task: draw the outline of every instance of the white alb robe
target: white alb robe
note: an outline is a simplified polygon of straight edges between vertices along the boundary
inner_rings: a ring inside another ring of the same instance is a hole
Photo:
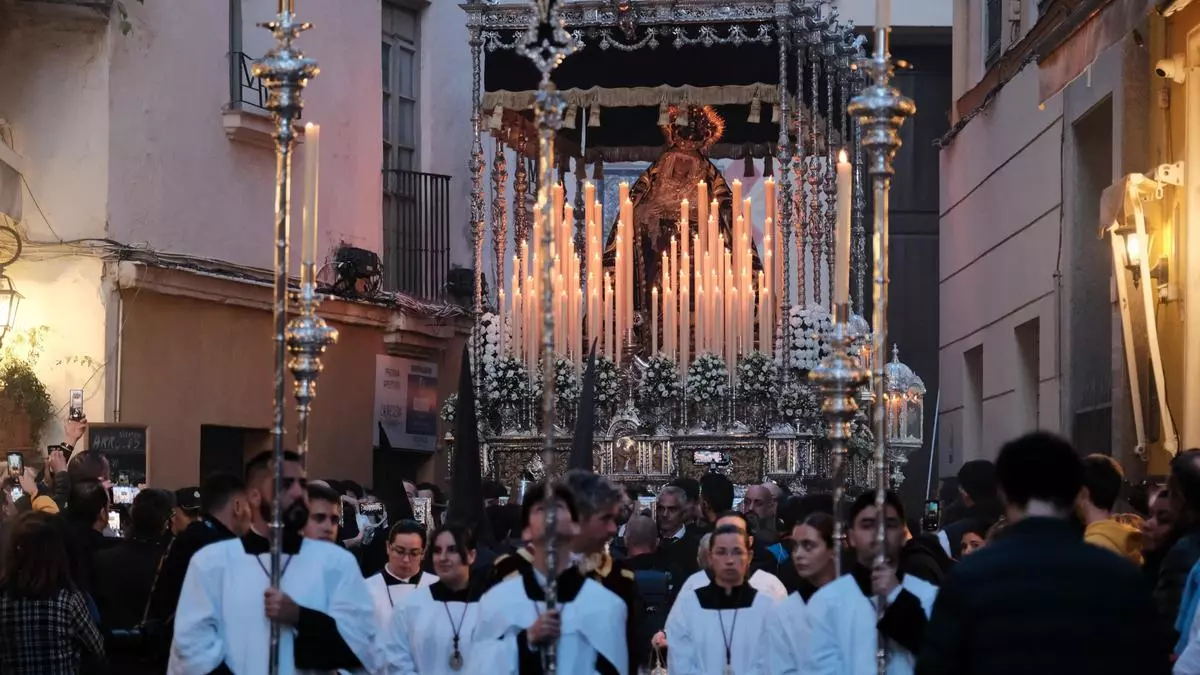
[[[876,675],[877,618],[874,598],[866,595],[852,574],[846,574],[820,589],[810,600],[807,607],[811,637],[810,647],[803,671],[806,675]],[[936,587],[911,575],[905,575],[900,584],[888,597],[889,606],[895,603],[901,592],[906,590],[917,598],[927,620],[930,615],[937,592]],[[888,675],[913,675],[916,657],[893,640],[888,640]]]
[[[762,570],[755,570],[747,581],[751,587],[776,601],[782,601],[788,594],[786,588],[777,576]],[[706,571],[700,570],[687,578],[681,587],[677,595],[689,594],[700,588],[711,584],[712,580]]]
[[[771,657],[771,675],[801,675],[806,658],[811,646],[811,629],[809,624],[807,600],[798,592],[794,592],[776,605],[776,619],[767,625]]]
[[[729,663],[735,675],[770,675],[770,652],[762,642],[770,624],[775,622],[775,599],[745,583],[727,595],[724,589],[713,584],[679,595],[668,616],[665,629],[669,646],[667,671],[672,675],[722,675],[726,665],[726,644],[729,643]]]
[[[366,579],[367,588],[372,598],[377,631],[381,635],[390,624],[394,610],[399,607],[407,600],[408,596],[418,589],[430,586],[438,580],[437,576],[421,571],[410,580],[405,580],[401,583],[395,583],[398,578],[391,574],[386,567],[378,573]],[[393,584],[389,586],[387,577],[391,577]]]
[[[422,586],[408,595],[403,604],[396,607],[389,625],[382,637],[384,668],[385,675],[457,675],[448,663],[454,651],[454,628],[458,628],[458,646],[465,670],[472,666],[471,648],[478,616],[478,593],[468,590],[456,594],[440,582],[429,586]]]
[[[197,552],[189,563],[175,617],[174,636],[168,672],[172,675],[207,675],[224,663],[236,674],[265,673],[268,669],[270,624],[265,614],[264,595],[269,586],[270,554],[253,555],[246,552],[242,540],[233,539],[208,545]],[[353,554],[329,542],[304,539],[296,555],[283,554],[284,571],[280,587],[298,606],[322,612],[336,621],[338,633],[368,672],[376,672],[377,656],[373,646],[375,632],[370,597]],[[280,634],[280,675],[322,672],[296,669],[294,654],[296,629],[284,626]]]
[[[556,671],[563,675],[584,675],[597,672],[598,657],[602,657],[611,667],[611,672],[628,675],[628,646],[626,642],[627,606],[622,599],[593,580],[582,578],[573,566],[559,577],[560,636],[556,644]],[[531,568],[527,567],[488,590],[481,599],[469,664],[463,672],[469,675],[523,675],[520,667],[521,657],[541,659],[539,651],[525,644],[525,631],[545,609],[540,582]]]

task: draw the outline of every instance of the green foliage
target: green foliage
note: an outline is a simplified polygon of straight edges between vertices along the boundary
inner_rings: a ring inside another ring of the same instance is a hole
[[[11,336],[0,353],[0,392],[29,418],[31,429],[30,445],[36,447],[43,429],[54,417],[55,412],[49,391],[34,372],[34,367],[41,354],[41,342],[48,329],[44,325]]]

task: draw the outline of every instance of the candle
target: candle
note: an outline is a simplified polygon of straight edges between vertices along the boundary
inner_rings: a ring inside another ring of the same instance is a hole
[[[876,0],[876,8],[875,29],[890,29],[891,23],[891,0]]]
[[[605,286],[606,300],[605,305],[606,319],[605,323],[606,329],[606,338],[605,343],[607,347],[609,359],[616,362],[615,333],[614,319],[615,307],[615,296],[613,288],[613,282],[610,273],[605,272]]]
[[[316,238],[318,223],[319,159],[320,126],[313,123],[306,123],[305,128],[305,140],[307,145],[304,156],[305,199],[302,217],[303,225],[302,237],[301,284],[316,283],[310,272],[315,262]]]
[[[499,349],[499,353],[504,356],[507,352],[507,346],[508,342],[506,338],[505,314],[506,294],[503,288],[498,289],[498,306],[497,306],[500,342]]]
[[[765,285],[764,273],[760,271],[759,276],[760,282],[758,315],[759,321],[759,351],[765,355],[769,356],[772,352],[772,340],[770,324],[770,318],[772,314],[770,307],[770,289]]]
[[[742,184],[740,180],[734,179],[732,186],[732,202],[733,216],[735,220],[739,214],[739,211],[742,206]]]
[[[768,177],[764,183],[764,200],[765,216],[767,220],[775,221],[776,196],[775,190],[776,186],[773,177]]]
[[[835,240],[835,261],[834,306],[849,303],[849,271],[850,261],[852,168],[847,158],[847,154],[843,149],[839,154],[837,166],[836,205],[837,218]]]
[[[705,181],[699,181],[697,188],[697,227],[699,238],[699,246],[697,249],[697,262],[700,263],[699,252],[702,250],[708,250],[708,236],[707,231],[709,215],[708,204],[708,187]]]
[[[680,288],[680,315],[679,328],[680,362],[686,367],[690,360],[690,326],[691,322],[690,301],[690,296],[687,283],[690,275],[688,271],[689,265],[689,257],[688,253],[682,253],[682,265],[679,272]]]
[[[659,295],[658,286],[652,288],[651,314],[652,318],[651,324],[652,338],[652,349],[651,354],[656,355],[659,351],[658,346],[659,342],[658,335],[658,317]]]

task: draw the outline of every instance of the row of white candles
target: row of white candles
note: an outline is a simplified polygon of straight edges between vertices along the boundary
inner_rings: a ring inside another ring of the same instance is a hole
[[[732,183],[733,224],[730,243],[721,231],[718,201],[709,199],[707,183],[697,184],[696,234],[672,238],[669,252],[663,252],[659,277],[651,288],[650,327],[651,352],[675,360],[685,374],[693,354],[716,353],[729,364],[755,349],[769,356],[773,354],[775,325],[780,317],[780,289],[787,279],[780,247],[785,245],[775,227],[775,184],[773,178],[765,180],[762,271],[753,271],[752,199],[743,199],[741,181]],[[634,248],[629,223],[634,223],[628,183],[620,183],[619,202],[622,206],[615,233],[615,265],[606,271],[603,265],[603,208],[595,198],[595,186],[584,183],[585,251],[575,251],[573,211],[566,205],[561,184],[552,186],[551,250],[543,248],[544,226],[540,212],[535,211],[531,254],[528,242],[520,242],[513,264],[511,301],[499,290],[502,352],[521,360],[529,373],[536,372],[541,354],[543,292],[542,261],[552,255],[553,339],[555,353],[578,364],[586,354],[583,337],[597,341],[599,354],[618,362],[632,334]],[[838,160],[833,304],[848,303],[851,202],[851,167],[843,151]],[[691,220],[691,202],[685,198],[681,203],[681,235]]]

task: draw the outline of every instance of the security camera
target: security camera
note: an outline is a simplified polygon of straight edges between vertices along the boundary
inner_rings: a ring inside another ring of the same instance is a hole
[[[1155,66],[1155,73],[1158,77],[1171,80],[1178,84],[1182,84],[1185,82],[1187,75],[1185,67],[1185,56],[1182,54],[1176,54],[1170,58],[1160,59]]]

